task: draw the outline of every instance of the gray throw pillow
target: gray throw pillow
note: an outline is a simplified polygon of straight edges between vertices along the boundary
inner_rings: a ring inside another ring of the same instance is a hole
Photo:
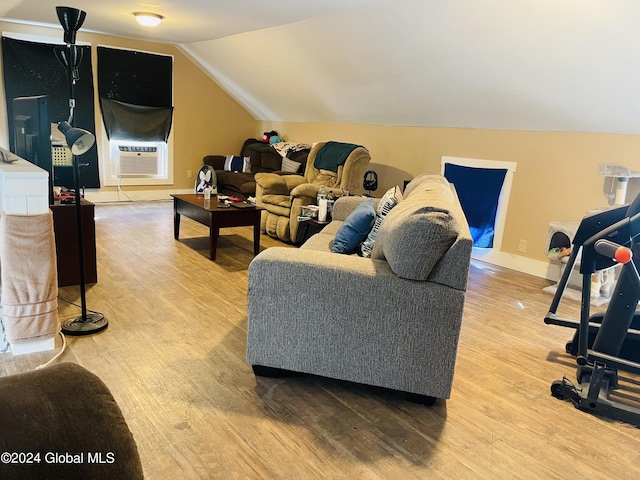
[[[437,191],[426,191],[414,192],[411,197],[406,198],[390,211],[381,226],[373,249],[371,257],[386,259],[394,273],[400,277],[414,280],[425,281],[436,264],[457,238],[459,227],[455,218],[450,212],[452,205],[450,200]]]
[[[288,158],[283,158],[281,166],[281,171],[285,172],[296,173],[302,164],[300,162],[294,161]]]

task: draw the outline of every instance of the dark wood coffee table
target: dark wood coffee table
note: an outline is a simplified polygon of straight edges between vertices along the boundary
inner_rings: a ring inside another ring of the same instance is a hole
[[[220,227],[226,227],[249,226],[254,225],[254,256],[260,252],[260,225],[261,207],[241,208],[232,207],[221,208],[216,196],[206,201],[202,194],[173,194],[174,202],[174,239],[179,240],[180,218],[182,214],[210,228],[210,260],[215,260]]]

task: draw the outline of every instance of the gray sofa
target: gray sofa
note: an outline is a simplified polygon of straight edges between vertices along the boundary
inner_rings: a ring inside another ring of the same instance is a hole
[[[403,199],[387,214],[380,226],[370,258],[330,252],[334,236],[351,211],[366,198],[360,197],[342,197],[334,205],[332,222],[297,249],[274,247],[262,251],[249,265],[247,361],[258,375],[272,375],[284,371],[302,372],[406,392],[429,403],[436,398],[450,398],[467,284],[472,244],[468,226],[453,187],[441,175],[420,175],[406,186]]]

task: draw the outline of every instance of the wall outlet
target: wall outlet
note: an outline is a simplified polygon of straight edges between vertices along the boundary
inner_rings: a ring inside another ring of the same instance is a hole
[[[518,245],[517,251],[523,253],[525,253],[527,249],[527,241],[523,239],[520,239]]]
[[[190,169],[188,170],[187,171],[187,178],[192,178],[193,174],[192,170]]]

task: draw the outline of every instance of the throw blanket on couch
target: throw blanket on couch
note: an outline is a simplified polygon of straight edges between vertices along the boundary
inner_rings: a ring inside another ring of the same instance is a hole
[[[246,147],[247,150],[249,150],[262,153],[275,153],[275,149],[270,145],[262,142],[257,142],[251,144]]]
[[[314,167],[319,170],[328,170],[337,173],[339,165],[343,165],[352,151],[359,147],[359,145],[330,141],[328,141],[317,153],[314,163]]]
[[[279,142],[271,145],[283,158],[289,158],[294,153],[305,150],[310,150],[311,146],[307,144],[301,143],[283,142]]]
[[[45,340],[56,335],[60,329],[57,298],[58,292],[56,258],[52,212],[40,215],[11,215],[3,214],[0,218],[0,262],[2,297],[1,301],[4,326],[7,340],[13,344]]]

